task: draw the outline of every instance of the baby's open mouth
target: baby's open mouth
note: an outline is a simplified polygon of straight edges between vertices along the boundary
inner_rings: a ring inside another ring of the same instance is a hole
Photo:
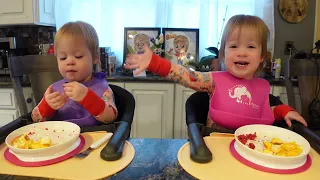
[[[250,64],[248,62],[242,61],[238,61],[233,63],[236,65],[239,65],[244,66]]]

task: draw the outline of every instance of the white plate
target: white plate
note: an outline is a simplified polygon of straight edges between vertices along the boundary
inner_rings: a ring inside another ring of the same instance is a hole
[[[276,169],[292,169],[300,167],[305,164],[306,160],[307,162],[307,158],[306,156],[303,161],[302,159],[301,161],[294,164],[276,164],[277,162],[273,163],[275,162],[271,161],[267,162],[259,159],[254,156],[249,154],[250,153],[245,153],[245,152],[241,150],[237,144],[238,143],[234,143],[234,147],[235,149],[239,154],[239,155],[248,160],[254,163],[264,167]]]
[[[6,138],[6,144],[12,152],[20,155],[32,157],[45,157],[64,151],[74,144],[79,137],[80,133],[80,127],[76,124],[70,122],[62,121],[46,121],[48,122],[43,122],[31,124],[17,129],[9,134]],[[26,149],[16,148],[11,145],[12,141],[17,137],[23,134],[29,134],[30,132],[29,139],[36,140],[42,137],[48,136],[51,140],[53,145],[49,147],[37,149]]]
[[[72,151],[78,147],[81,141],[81,140],[79,137],[74,144],[67,148],[57,153],[53,154],[49,156],[38,157],[34,157],[24,156],[24,154],[19,154],[14,152],[10,150],[8,151],[11,153],[15,155],[16,157],[22,161],[27,162],[36,162],[50,160],[55,159],[67,154]]]
[[[236,150],[241,156],[250,161],[259,165],[266,167],[278,169],[291,169],[296,168],[302,166],[306,162],[308,154],[310,150],[310,145],[308,141],[300,135],[292,131],[282,128],[274,126],[266,125],[249,125],[238,128],[235,133],[235,139],[236,141],[234,146]],[[278,138],[285,142],[291,142],[295,141],[302,149],[302,153],[298,156],[290,157],[277,156],[265,153],[258,151],[262,149],[262,141],[268,139],[272,138]],[[238,140],[238,136],[242,134],[250,134],[255,132],[260,142],[255,143],[256,151],[243,144]]]

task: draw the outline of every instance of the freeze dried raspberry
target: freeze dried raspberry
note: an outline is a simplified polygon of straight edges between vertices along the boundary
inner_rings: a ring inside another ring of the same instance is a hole
[[[249,148],[254,149],[255,149],[255,145],[253,143],[249,143]]]

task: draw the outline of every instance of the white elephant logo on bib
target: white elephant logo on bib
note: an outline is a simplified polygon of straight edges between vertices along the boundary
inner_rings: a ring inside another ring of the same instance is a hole
[[[241,85],[236,85],[236,86],[230,89],[229,90],[229,96],[232,98],[236,98],[236,101],[239,103],[249,105],[251,104],[251,100],[252,100],[251,94],[247,89],[245,86]]]

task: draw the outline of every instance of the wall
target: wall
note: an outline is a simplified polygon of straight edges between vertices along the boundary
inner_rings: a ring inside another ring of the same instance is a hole
[[[301,22],[296,24],[292,24],[285,21],[280,15],[278,6],[279,4],[279,0],[274,0],[274,6],[275,10],[274,14],[275,18],[275,43],[274,58],[280,58],[284,61],[290,57],[284,54],[284,47],[286,41],[293,41],[294,45],[298,51],[310,52],[313,47],[314,38],[315,20],[316,0],[308,0],[308,13],[305,19]]]

